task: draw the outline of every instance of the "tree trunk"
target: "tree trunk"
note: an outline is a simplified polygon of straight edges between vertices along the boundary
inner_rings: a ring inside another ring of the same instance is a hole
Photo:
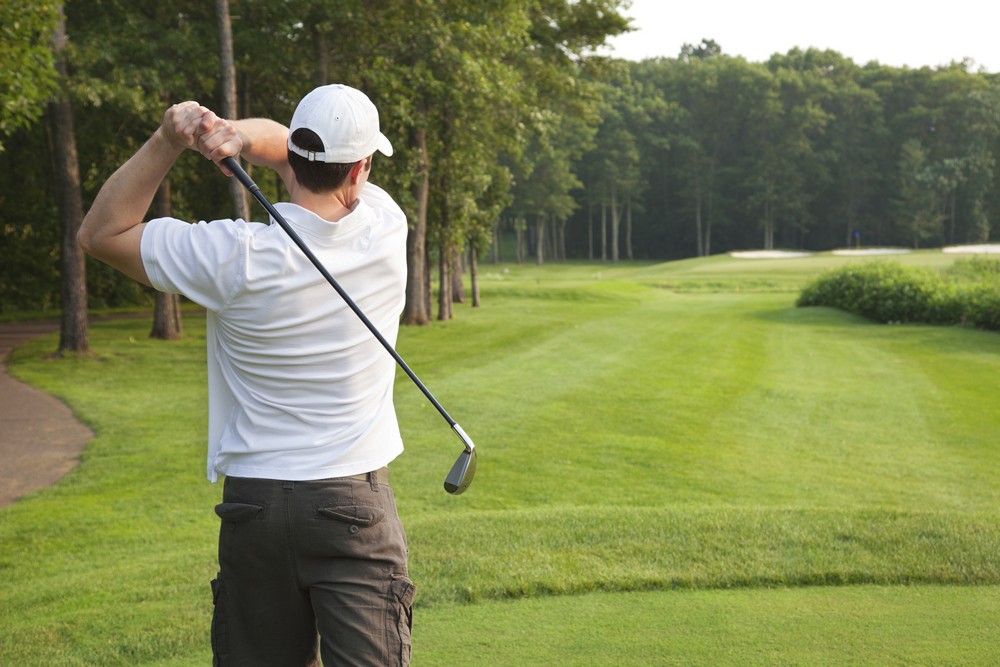
[[[429,250],[425,246],[424,265],[423,292],[424,312],[428,317],[433,311],[433,277],[431,268],[432,264],[431,257]]]
[[[178,295],[162,293],[157,291],[155,297],[153,322],[150,334],[150,338],[161,340],[180,340],[182,331],[180,304]]]
[[[620,225],[620,213],[617,203],[617,185],[612,182],[611,191],[611,210],[612,222],[611,235],[611,258],[613,263],[618,263],[620,256],[619,247]]]
[[[601,261],[607,261],[607,249],[606,245],[607,233],[607,203],[602,192],[601,217],[600,239],[601,253]]]
[[[514,223],[515,227],[516,241],[516,263],[521,265],[525,260],[525,232],[525,225],[523,221],[519,219],[515,219]]]
[[[956,210],[957,189],[952,191],[949,195],[950,209],[949,216],[950,220],[948,238],[949,245],[955,243]]]
[[[426,237],[429,195],[429,163],[426,130],[422,128],[412,131],[410,140],[418,155],[420,172],[414,186],[414,197],[417,204],[417,219],[415,224],[409,231],[407,239],[407,270],[406,301],[401,321],[405,325],[416,325],[423,326],[429,324],[430,300],[426,297],[429,286],[429,274],[427,267]]]
[[[462,254],[455,248],[452,252],[452,260],[450,263],[452,267],[451,276],[452,298],[452,303],[465,303],[465,294],[463,278],[464,274],[464,266]]]
[[[329,50],[327,43],[325,28],[321,26],[317,26],[314,33],[315,37],[314,45],[316,50],[316,58],[315,87],[326,85],[329,83]]]
[[[764,250],[773,250],[774,248],[775,227],[774,212],[774,206],[772,202],[769,201],[765,203],[765,229]]]
[[[535,234],[538,238],[537,248],[535,251],[535,256],[538,266],[545,266],[545,215],[539,215],[535,220]]]
[[[85,255],[76,238],[83,218],[83,208],[80,175],[72,108],[67,88],[68,74],[65,51],[67,41],[64,10],[60,4],[58,11],[59,19],[52,40],[52,49],[61,87],[56,99],[49,103],[47,109],[52,142],[54,175],[62,233],[60,247],[62,313],[57,355],[68,353],[86,353],[90,351],[87,312],[87,295]]]
[[[451,320],[453,315],[450,284],[451,274],[451,268],[449,265],[449,260],[451,253],[450,249],[446,248],[442,248],[439,254],[439,282],[438,311],[437,320],[442,321]]]
[[[851,235],[856,226],[856,213],[857,187],[852,178],[848,185],[847,190],[846,215],[845,216],[847,224],[846,239],[846,243],[845,247],[850,247]]]
[[[502,217],[498,216],[498,218],[494,221],[492,233],[493,240],[491,250],[491,263],[496,264],[502,261],[501,236]]]
[[[631,193],[628,193],[626,201],[626,252],[628,260],[634,260],[632,240],[632,218]]]
[[[701,257],[705,255],[703,242],[702,219],[702,200],[700,190],[700,188],[696,186],[695,201],[695,216],[696,230],[697,256]]]
[[[155,295],[153,322],[150,337],[155,339],[166,340],[179,340],[182,332],[180,301],[178,294],[168,294],[157,291]],[[168,217],[172,215],[171,194],[169,176],[159,185],[154,199],[153,206],[156,217]]]
[[[588,200],[587,224],[588,230],[588,258],[591,262],[594,258],[594,250],[593,227],[593,204],[592,200]]]
[[[470,275],[470,280],[472,296],[472,307],[476,308],[480,306],[480,295],[478,279],[478,266],[476,245],[473,240],[470,244],[470,259],[469,263]]]
[[[228,0],[215,0],[219,39],[220,59],[221,113],[224,118],[234,120],[238,118],[235,63],[234,58],[230,11]],[[233,206],[233,217],[245,220],[249,219],[249,203],[246,190],[236,178],[229,178],[228,185],[230,196]]]

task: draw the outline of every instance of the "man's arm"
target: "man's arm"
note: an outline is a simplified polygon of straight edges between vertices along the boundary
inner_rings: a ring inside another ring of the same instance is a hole
[[[185,148],[194,148],[199,136],[219,121],[210,111],[194,102],[184,102],[167,109],[160,126],[147,142],[104,183],[83,221],[78,234],[78,240],[86,252],[142,283],[150,285],[140,254],[140,239],[144,225],[142,221],[160,184]]]
[[[149,140],[123,165],[105,183],[84,219],[78,234],[78,241],[87,253],[145,284],[150,284],[141,259],[140,242],[144,226],[143,220],[159,186],[184,149],[196,150],[217,163],[224,173],[231,176],[220,163],[223,158],[243,155],[250,163],[275,169],[289,190],[294,178],[287,159],[288,129],[279,123],[265,119],[223,120],[207,109],[194,102],[185,102],[173,106],[166,111],[160,126]]]

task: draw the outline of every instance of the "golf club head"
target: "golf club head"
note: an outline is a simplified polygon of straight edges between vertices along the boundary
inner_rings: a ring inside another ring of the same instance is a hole
[[[475,446],[459,425],[455,424],[453,428],[465,446],[464,450],[459,456],[448,474],[444,483],[444,488],[449,494],[458,495],[464,492],[472,482],[476,471],[477,458]]]

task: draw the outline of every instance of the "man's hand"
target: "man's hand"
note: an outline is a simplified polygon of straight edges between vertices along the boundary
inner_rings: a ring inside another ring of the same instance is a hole
[[[234,124],[230,121],[220,118],[212,111],[196,102],[189,101],[173,105],[164,114],[159,131],[169,144],[179,151],[186,149],[196,150],[217,164],[222,172],[228,176],[233,175],[220,163],[223,158],[238,156],[243,148],[243,142]]]
[[[207,108],[193,101],[188,101],[173,105],[165,111],[159,129],[161,136],[173,147],[180,152],[186,149],[195,149],[199,136],[206,130],[202,127],[206,120],[206,115],[211,113]]]
[[[244,148],[243,140],[236,127],[231,121],[219,118],[212,111],[207,111],[199,123],[196,131],[197,149],[207,158],[215,162],[222,172],[228,176],[232,176],[232,172],[220,162],[227,157],[237,157]]]

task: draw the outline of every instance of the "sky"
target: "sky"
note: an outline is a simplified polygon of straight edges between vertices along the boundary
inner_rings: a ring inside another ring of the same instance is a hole
[[[632,0],[632,7],[621,12],[632,19],[636,31],[611,40],[613,57],[634,60],[661,56],[676,57],[684,43],[698,44],[704,39],[714,39],[726,55],[741,56],[752,62],[765,62],[773,53],[786,53],[794,47],[835,50],[861,66],[872,60],[894,67],[934,67],[969,58],[976,62],[971,71],[1000,72],[1000,0],[828,0],[824,2],[802,0]]]

